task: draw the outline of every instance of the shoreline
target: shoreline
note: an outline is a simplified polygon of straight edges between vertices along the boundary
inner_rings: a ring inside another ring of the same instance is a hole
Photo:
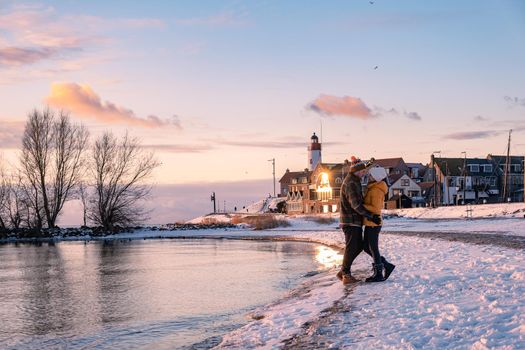
[[[303,235],[297,236],[292,235],[298,232],[302,233],[337,232],[341,230],[327,227],[326,229],[286,229],[256,230],[244,228],[219,228],[190,230],[196,234],[178,234],[189,230],[160,231],[156,230],[146,229],[136,232],[132,231],[103,236],[68,236],[21,238],[6,238],[0,239],[0,245],[7,244],[28,244],[47,243],[105,241],[123,241],[161,239],[224,239],[247,240],[290,241],[321,244],[336,250],[342,251],[344,247],[315,238],[307,238]],[[510,234],[489,232],[485,233],[457,231],[407,231],[383,230],[380,234],[411,237],[419,237],[429,239],[437,239],[447,241],[468,243],[469,244],[498,246],[513,249],[525,249],[525,236],[519,236]],[[250,231],[250,235],[245,234],[235,235],[236,231],[245,233]],[[282,233],[269,235],[262,232]],[[159,232],[171,232],[168,234],[159,234]],[[205,234],[198,234],[199,231],[205,231]],[[225,230],[229,234],[223,234]]]

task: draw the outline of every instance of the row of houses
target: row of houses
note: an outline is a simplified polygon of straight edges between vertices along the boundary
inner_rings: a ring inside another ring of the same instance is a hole
[[[505,201],[523,201],[524,175],[524,157],[511,156],[508,163],[505,156],[489,155],[485,158],[437,158],[432,155],[428,164],[405,162],[402,157],[375,160],[374,165],[384,167],[388,174],[389,191],[385,199],[386,209],[472,203],[491,203]],[[323,163],[321,155],[321,145],[315,133],[308,148],[308,167],[301,171],[293,171],[287,170],[280,180],[280,197],[286,197],[287,212],[291,214],[326,213],[339,211],[341,185],[351,166],[347,160],[341,163]]]

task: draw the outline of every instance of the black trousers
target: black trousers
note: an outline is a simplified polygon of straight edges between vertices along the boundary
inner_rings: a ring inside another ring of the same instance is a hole
[[[345,237],[345,249],[343,259],[342,269],[344,273],[350,273],[352,264],[355,259],[363,250],[373,258],[375,264],[381,264],[381,258],[378,246],[379,233],[381,229],[381,226],[373,227],[365,226],[363,239],[363,228],[360,226],[343,226],[343,230]]]
[[[361,226],[343,226],[343,230],[345,237],[345,248],[344,252],[343,259],[342,269],[344,273],[350,273],[352,264],[355,259],[363,250],[363,234]]]
[[[373,227],[369,226],[365,226],[364,233],[363,248],[366,253],[370,255],[373,259],[375,264],[381,264],[381,257],[378,246],[379,234],[381,230],[381,226],[375,226]]]

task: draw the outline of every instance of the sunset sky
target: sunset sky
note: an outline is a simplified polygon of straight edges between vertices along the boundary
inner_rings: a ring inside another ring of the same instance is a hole
[[[209,204],[209,192],[222,185],[221,197],[238,206],[272,192],[270,159],[275,157],[278,177],[288,168],[294,170],[306,167],[306,147],[312,133],[323,125],[323,161],[340,162],[354,154],[367,158],[403,157],[405,161],[427,163],[432,152],[440,150],[443,157],[460,157],[463,150],[470,157],[484,157],[489,153],[505,153],[508,129],[513,129],[512,154],[525,154],[525,2],[501,0],[445,1],[362,0],[340,1],[58,1],[21,3],[0,0],[0,149],[5,162],[14,162],[26,115],[33,108],[51,107],[70,111],[72,118],[89,126],[93,137],[108,128],[120,134],[126,130],[141,138],[147,148],[155,151],[162,165],[155,173],[154,182],[167,188],[172,184],[174,204],[165,211],[175,218],[188,218]],[[194,211],[179,214],[183,201],[199,193]],[[196,190],[182,195],[183,184]],[[238,188],[254,188],[249,196]]]

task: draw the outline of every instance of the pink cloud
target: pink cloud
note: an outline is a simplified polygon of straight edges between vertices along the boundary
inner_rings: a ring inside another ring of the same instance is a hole
[[[45,99],[46,103],[53,107],[60,108],[71,111],[75,116],[82,117],[91,118],[97,121],[110,124],[120,124],[152,128],[171,125],[180,129],[181,127],[178,117],[174,116],[172,120],[165,120],[153,115],[142,118],[137,117],[133,111],[124,107],[119,106],[111,102],[102,100],[89,85],[63,82],[51,84],[51,92]]]
[[[9,47],[0,48],[0,64],[5,65],[15,65],[30,64],[50,57],[55,54],[57,50],[53,48],[39,47],[41,48],[31,48]]]
[[[37,5],[14,5],[2,10],[0,14],[0,31],[3,35],[0,39],[0,65],[7,66],[14,66],[27,65],[48,59],[60,57],[65,53],[82,52],[84,48],[107,44],[111,42],[109,33],[116,29],[131,29],[158,28],[164,26],[164,22],[160,19],[150,18],[106,18],[88,15],[64,15],[57,12],[52,6]]]
[[[341,97],[323,94],[322,94],[307,106],[308,109],[323,115],[332,116],[343,116],[361,119],[369,119],[375,116],[374,115],[371,109],[359,98],[348,96]]]

